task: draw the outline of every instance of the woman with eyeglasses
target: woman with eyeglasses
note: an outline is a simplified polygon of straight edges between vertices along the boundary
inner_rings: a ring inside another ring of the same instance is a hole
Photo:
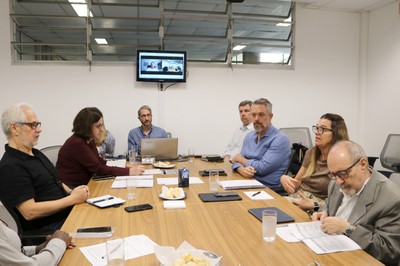
[[[128,165],[125,167],[114,167],[106,165],[106,160],[100,157],[96,145],[97,140],[101,137],[104,127],[103,115],[99,109],[95,107],[86,107],[77,114],[73,122],[72,136],[68,138],[60,150],[58,155],[58,159],[56,165],[61,180],[70,187],[74,187],[87,184],[92,176],[116,176],[139,175],[144,172],[144,166],[140,165]]]
[[[280,179],[283,187],[288,193],[290,195],[298,194],[298,198],[291,198],[293,203],[305,210],[309,210],[318,211],[321,205],[328,195],[327,189],[330,181],[328,168],[327,167],[327,156],[331,147],[339,140],[347,140],[349,139],[346,125],[344,119],[339,115],[330,113],[326,113],[320,117],[320,119],[317,124],[312,127],[312,129],[315,134],[315,146],[308,150],[305,155],[302,166],[294,178],[284,174]]]

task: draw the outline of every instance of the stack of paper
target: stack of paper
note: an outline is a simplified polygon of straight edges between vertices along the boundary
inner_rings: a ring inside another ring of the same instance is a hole
[[[299,223],[289,224],[284,227],[277,227],[277,233],[281,238],[287,242],[303,242],[317,254],[321,254],[345,251],[349,251],[361,249],[359,245],[351,239],[344,235],[331,235],[327,234],[322,231],[320,221],[314,222]]]
[[[126,180],[129,179],[135,179],[136,181],[136,187],[144,187],[149,188],[153,187],[153,176],[151,175],[144,175],[140,176],[117,176],[114,181],[111,187],[112,188],[126,188]]]
[[[252,180],[232,180],[220,181],[219,183],[222,188],[226,190],[248,189],[255,188],[263,188],[266,186],[254,179],[250,179]]]

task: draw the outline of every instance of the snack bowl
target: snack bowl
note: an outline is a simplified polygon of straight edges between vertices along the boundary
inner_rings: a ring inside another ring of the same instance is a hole
[[[163,186],[160,195],[159,193],[159,197],[165,200],[178,200],[186,198],[186,194],[183,190],[183,189],[178,187],[174,187],[168,188],[167,186]]]
[[[155,252],[156,256],[160,263],[160,266],[196,265],[203,266],[220,266],[223,258],[211,251],[192,248],[188,248],[190,247],[185,245],[183,246],[185,247],[176,249],[172,247],[161,247],[159,246],[155,247]],[[187,243],[186,241],[183,243]]]

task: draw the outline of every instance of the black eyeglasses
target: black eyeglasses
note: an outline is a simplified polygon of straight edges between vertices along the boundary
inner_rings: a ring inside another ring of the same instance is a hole
[[[31,127],[31,129],[35,130],[38,126],[40,129],[41,125],[41,122],[37,121],[32,121],[34,122],[16,122],[16,124],[22,125],[26,125],[30,127]]]
[[[338,177],[342,179],[343,180],[348,178],[349,177],[349,173],[352,168],[359,163],[362,158],[361,158],[357,160],[356,161],[356,162],[346,169],[344,170],[338,171],[335,173],[329,173],[328,175],[331,180],[336,180],[337,178]]]
[[[312,126],[312,131],[315,133],[324,134],[322,133],[329,132],[333,132],[333,130],[328,128],[315,126]]]

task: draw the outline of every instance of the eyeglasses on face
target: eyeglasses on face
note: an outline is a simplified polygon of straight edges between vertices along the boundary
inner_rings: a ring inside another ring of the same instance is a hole
[[[140,118],[152,117],[152,114],[143,114],[139,116],[141,117]]]
[[[16,122],[16,124],[21,125],[26,125],[30,127],[30,128],[34,130],[38,127],[40,128],[41,126],[41,122],[37,121],[32,121],[34,122]]]
[[[337,178],[338,177],[342,179],[343,180],[348,178],[349,177],[349,173],[352,168],[359,163],[362,158],[359,158],[356,162],[349,167],[347,169],[338,171],[334,173],[329,173],[328,175],[331,180],[336,180]]]
[[[104,125],[105,124],[101,124],[95,125],[97,124],[93,125],[98,129],[102,129]]]
[[[312,131],[315,133],[322,134],[326,132],[333,132],[333,130],[329,128],[321,127],[319,127],[315,125],[313,126],[312,127]]]

